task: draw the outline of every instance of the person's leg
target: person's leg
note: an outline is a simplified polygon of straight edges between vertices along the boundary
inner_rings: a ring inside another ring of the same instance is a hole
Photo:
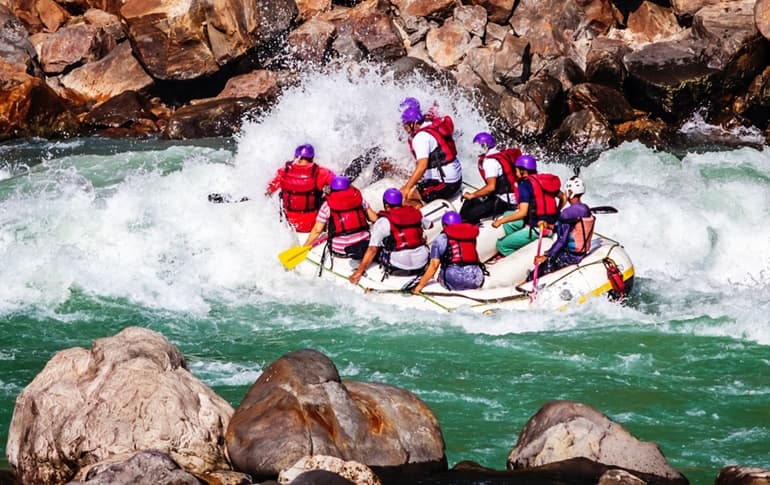
[[[460,211],[460,215],[463,221],[473,224],[478,224],[482,218],[488,217],[494,212],[495,206],[495,201],[496,197],[483,197],[464,201]]]
[[[522,221],[514,221],[516,222],[503,224],[507,235],[497,241],[497,249],[503,256],[507,256],[538,238],[538,234],[536,230],[531,230],[530,226],[524,225]],[[519,229],[515,229],[518,225]]]

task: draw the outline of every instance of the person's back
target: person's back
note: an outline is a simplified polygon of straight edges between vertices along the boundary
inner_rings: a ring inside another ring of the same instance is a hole
[[[319,210],[313,227],[305,244],[310,247],[325,229],[328,235],[327,244],[331,245],[332,256],[349,257],[356,259],[361,259],[368,246],[370,236],[369,231],[369,220],[374,220],[376,216],[364,199],[360,191],[350,183],[350,178],[343,176],[336,176],[331,183],[331,190]]]
[[[279,169],[267,189],[268,195],[280,190],[282,212],[291,226],[298,232],[309,232],[313,227],[317,213],[324,199],[323,188],[330,184],[334,174],[329,170],[314,163],[314,150],[311,145],[307,144],[296,147],[294,160],[286,162],[283,167]]]
[[[591,242],[593,235],[595,219],[588,206],[582,202],[582,195],[586,192],[583,180],[576,176],[570,179],[565,186],[570,205],[561,211],[556,226],[557,239],[545,254],[535,259],[535,264],[539,265],[538,274],[542,275],[550,273],[569,265],[577,264],[591,251]]]
[[[413,290],[415,294],[420,293],[440,268],[438,281],[445,288],[451,291],[458,291],[481,288],[484,281],[484,271],[476,247],[479,230],[478,226],[467,223],[463,223],[459,214],[453,211],[448,211],[442,217],[443,230],[432,243],[430,253],[430,262],[426,271]]]
[[[473,138],[473,143],[479,145],[482,150],[477,163],[479,172],[485,185],[477,190],[463,193],[464,200],[460,213],[463,221],[478,224],[482,218],[502,215],[506,211],[515,209],[517,200],[517,179],[514,165],[516,160],[521,154],[519,149],[505,149],[501,151],[497,149],[495,138],[490,133],[480,132]]]

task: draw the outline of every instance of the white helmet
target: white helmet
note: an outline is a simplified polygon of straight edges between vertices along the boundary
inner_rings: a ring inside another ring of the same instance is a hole
[[[570,191],[572,196],[583,195],[585,192],[585,187],[582,179],[577,176],[574,176],[568,180],[566,184],[566,188],[569,193]]]

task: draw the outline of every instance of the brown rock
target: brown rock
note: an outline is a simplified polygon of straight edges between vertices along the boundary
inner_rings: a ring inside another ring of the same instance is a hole
[[[446,468],[443,439],[435,417],[423,402],[409,392],[382,384],[341,381],[332,361],[316,351],[302,350],[285,355],[270,365],[250,389],[230,422],[226,440],[229,455],[236,469],[249,473],[256,477],[271,476],[292,465],[305,455],[330,455],[347,461],[351,460],[370,466],[397,467],[407,465],[426,471]]]
[[[576,85],[585,82],[585,75],[581,68],[569,57],[560,57],[548,62],[540,71],[558,80],[561,84],[563,92],[567,92]]]
[[[257,70],[251,72],[230,78],[227,82],[224,89],[215,97],[219,99],[244,97],[274,99],[279,94],[279,85],[278,78],[272,71],[264,70]]]
[[[674,12],[677,16],[687,17],[691,17],[705,6],[714,5],[722,3],[722,0],[671,0],[671,4]]]
[[[41,80],[18,70],[18,66],[10,65],[0,61],[0,140],[31,136],[54,137],[74,133],[78,126],[77,121],[71,113],[69,105]]]
[[[83,123],[85,125],[97,128],[124,128],[136,124],[141,124],[146,120],[151,127],[155,117],[144,109],[145,100],[139,94],[134,91],[126,91],[108,100],[91,110],[84,118]]]
[[[224,99],[211,99],[177,109],[169,119],[164,134],[168,139],[192,139],[210,137],[232,136],[240,130],[241,124],[246,117],[258,114],[267,105],[264,101],[251,98],[228,98]]]
[[[561,119],[561,113],[563,106],[563,92],[559,81],[546,74],[543,74],[531,79],[522,89],[512,95],[502,95],[500,107],[500,115],[510,128],[521,137],[530,138],[538,137],[546,133],[553,125]]]
[[[628,74],[623,58],[630,50],[623,41],[604,38],[595,38],[587,55],[585,74],[588,81],[620,88],[623,84]]]
[[[321,62],[327,56],[327,52],[330,47],[333,36],[335,32],[335,26],[330,22],[325,21],[318,18],[312,18],[301,25],[289,35],[288,42],[292,55],[298,59],[304,61]]]
[[[325,12],[331,9],[332,1],[330,0],[296,0],[298,11],[298,20],[303,21],[310,19],[320,13]]]
[[[676,34],[683,30],[679,25],[672,9],[668,7],[664,7],[652,2],[646,1],[641,3],[637,9],[629,13],[627,21],[626,32],[631,34],[634,42],[641,44],[659,41]]]
[[[568,401],[551,401],[539,410],[527,423],[521,433],[515,447],[511,450],[507,461],[509,469],[527,468],[560,461],[576,457],[585,457],[603,464],[652,475],[669,480],[684,480],[683,476],[670,466],[656,444],[648,442],[641,442],[619,425],[589,406],[580,403]]]
[[[3,64],[3,69],[11,69],[23,73],[28,71],[32,65],[32,59],[35,54],[35,50],[30,42],[28,34],[22,22],[4,5],[0,4],[0,60]]]
[[[469,50],[471,37],[461,24],[453,20],[447,20],[442,27],[429,31],[426,38],[426,46],[431,59],[439,66],[445,68],[456,65]]]
[[[47,36],[41,46],[40,61],[43,71],[49,74],[59,74],[73,66],[95,61],[100,59],[116,45],[110,44],[109,39],[102,29],[94,26],[81,23],[63,28],[51,35]]]
[[[488,20],[487,12],[482,6],[459,6],[454,9],[453,17],[457,23],[463,26],[463,28],[471,34],[478,37],[483,37],[485,34],[486,27]]]
[[[379,6],[377,0],[368,0],[351,9],[350,17],[353,22],[352,27],[352,36],[356,43],[361,46],[368,57],[380,60],[393,60],[405,56],[405,50],[403,42],[393,22],[388,14],[378,10]]]
[[[401,16],[422,17],[441,15],[449,15],[457,3],[453,0],[393,0],[392,2],[398,9]]]
[[[41,22],[48,32],[55,32],[66,22],[69,17],[68,13],[56,3],[52,0],[35,0],[35,9]]]
[[[590,109],[584,109],[572,113],[565,118],[555,133],[555,137],[562,150],[574,153],[584,153],[604,150],[614,144],[614,133],[608,121],[600,114]]]
[[[125,91],[141,91],[151,86],[153,81],[133,56],[128,42],[124,42],[102,59],[75,69],[62,77],[61,81],[63,85],[87,99],[102,102]]]
[[[360,463],[353,461],[345,461],[337,457],[321,455],[309,455],[302,458],[292,466],[280,472],[278,479],[279,484],[288,484],[293,483],[296,478],[307,471],[314,470],[325,470],[336,474],[344,478],[357,485],[381,485],[380,480],[369,467]]]
[[[754,8],[755,0],[740,0],[727,3],[705,7],[699,10],[693,19],[692,33],[695,38],[705,40],[710,44],[710,48],[707,52],[709,56],[709,66],[719,69],[726,69],[731,63],[735,64],[737,58],[744,57],[738,63],[742,71],[754,71],[749,75],[753,78],[765,65],[764,56],[767,49],[762,47],[766,45],[756,26],[754,18]]]
[[[730,465],[721,469],[718,475],[714,485],[770,485],[770,470],[759,468]]]
[[[195,476],[180,468],[178,464],[166,454],[155,450],[138,451],[126,459],[112,460],[90,465],[79,471],[75,480],[68,483],[68,485],[101,485],[107,483],[114,485],[128,484],[137,485],[201,485]]]
[[[757,29],[766,39],[770,39],[770,0],[756,0],[756,3],[754,7],[754,15]]]
[[[515,0],[470,0],[471,5],[478,5],[485,8],[488,13],[490,21],[500,24],[505,23],[509,20],[513,11],[515,3]]]
[[[219,68],[214,55],[208,43],[208,34],[206,30],[206,11],[204,3],[199,0],[171,0],[162,2],[158,0],[127,0],[121,9],[121,15],[127,24],[129,35],[136,54],[151,75],[157,79],[170,80],[179,80],[192,79],[216,72]],[[223,10],[223,15],[231,10]]]
[[[478,81],[475,85],[467,80],[459,82],[465,86],[470,87],[478,85],[478,83],[482,83],[497,92],[501,92],[505,89],[496,83],[494,72],[496,51],[488,47],[480,47],[470,49],[463,60],[462,64],[458,67],[458,71],[462,68],[467,68],[472,72]]]
[[[592,38],[605,33],[616,23],[609,0],[522,0],[516,8],[510,21],[516,34],[529,40],[532,53],[548,58],[567,54],[574,49],[573,41],[579,37]]]
[[[613,123],[618,123],[628,121],[640,117],[644,113],[634,110],[621,92],[614,88],[600,84],[588,83],[583,83],[576,86],[568,92],[568,104],[570,112],[574,112],[587,108],[602,114],[604,118]]]
[[[655,147],[664,145],[666,141],[671,139],[673,135],[673,127],[661,120],[653,120],[645,117],[618,124],[614,126],[616,136],[621,141],[633,141],[638,140],[646,145]]]
[[[103,30],[112,41],[116,44],[126,39],[126,32],[120,20],[120,18],[115,15],[99,9],[91,8],[83,14],[83,18],[87,24],[97,27]]]
[[[485,44],[490,47],[499,48],[508,34],[513,33],[511,27],[507,25],[500,25],[492,22],[488,22],[486,28]]]
[[[611,469],[604,473],[600,478],[597,485],[646,485],[647,482],[632,474],[626,471],[617,469]]]
[[[181,353],[160,334],[143,328],[128,327],[113,337],[95,340],[92,349],[72,348],[58,352],[18,397],[10,427],[7,451],[10,465],[23,483],[59,483],[67,481],[82,467],[139,450],[152,449],[166,453],[177,463],[191,472],[204,472],[230,468],[222,445],[224,429],[232,412],[230,405],[189,373]]]
[[[529,78],[531,65],[530,44],[525,38],[518,37],[510,33],[504,39],[500,49],[495,55],[494,66],[494,80],[501,85],[511,89],[515,86],[524,83]]]

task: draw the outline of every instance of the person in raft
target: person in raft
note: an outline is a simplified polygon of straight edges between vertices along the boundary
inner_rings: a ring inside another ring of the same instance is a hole
[[[416,162],[415,168],[401,189],[405,204],[419,207],[423,204],[439,198],[448,199],[459,193],[462,183],[462,167],[457,155],[457,150],[452,135],[455,128],[450,116],[443,116],[427,120],[417,106],[405,108],[401,115],[402,126],[409,136],[408,142],[410,151]]]
[[[562,210],[556,223],[557,239],[545,254],[535,257],[534,263],[538,265],[538,272],[540,276],[550,273],[569,265],[578,264],[590,251],[595,222],[595,217],[591,212],[589,207],[580,200],[585,192],[584,181],[575,175],[566,183],[566,189],[569,206]]]
[[[331,244],[331,251],[333,256],[346,258],[361,259],[369,245],[370,234],[369,229],[369,221],[374,222],[377,217],[375,213],[364,199],[359,189],[351,185],[350,179],[345,176],[335,176],[331,183],[331,190],[319,210],[313,227],[304,244],[311,247],[326,228],[328,235],[327,244]]]
[[[354,284],[358,284],[365,271],[379,253],[379,261],[383,266],[386,274],[398,276],[408,276],[422,274],[428,262],[428,250],[424,233],[424,229],[430,226],[430,221],[424,219],[422,213],[417,209],[411,206],[403,205],[403,196],[399,189],[389,188],[383,193],[383,202],[384,210],[379,213],[379,217],[372,227],[369,247],[357,270],[349,277],[349,281]]]
[[[516,189],[517,179],[514,165],[517,158],[521,155],[521,150],[514,148],[506,149],[501,151],[496,148],[495,138],[489,132],[479,132],[473,139],[473,143],[481,146],[481,153],[478,159],[478,170],[485,185],[476,191],[464,193],[460,214],[464,222],[479,224],[481,218],[501,216],[504,212],[516,209]]]
[[[518,205],[515,211],[507,212],[500,218],[495,220],[492,224],[495,228],[503,226],[505,235],[497,241],[496,246],[499,253],[503,256],[507,256],[531,242],[538,239],[542,227],[546,230],[554,224],[558,218],[559,211],[564,204],[566,198],[560,189],[561,183],[559,178],[555,175],[546,173],[538,174],[536,160],[531,155],[522,155],[515,162],[516,175],[518,179]]]
[[[323,201],[325,188],[330,185],[334,175],[332,171],[314,163],[314,147],[308,143],[296,147],[293,160],[286,162],[283,167],[278,170],[266,189],[266,196],[270,196],[280,190],[281,212],[295,231],[303,233],[311,231],[319,209]]]
[[[484,282],[484,271],[476,247],[479,230],[477,225],[462,222],[460,215],[454,211],[448,211],[442,217],[443,230],[432,243],[430,253],[430,261],[427,269],[418,283],[412,290],[412,294],[419,294],[440,268],[438,281],[445,288],[452,291],[457,291],[480,288]]]

